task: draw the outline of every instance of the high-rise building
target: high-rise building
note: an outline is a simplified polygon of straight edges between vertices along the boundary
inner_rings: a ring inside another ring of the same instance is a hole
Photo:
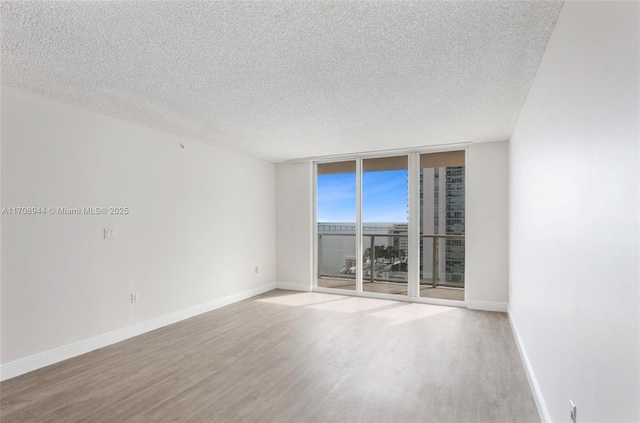
[[[445,176],[446,180],[445,185],[446,192],[445,199],[446,203],[445,214],[445,234],[450,235],[464,235],[465,231],[465,166],[445,167]],[[445,242],[445,282],[455,284],[464,284],[465,254],[465,243],[464,239],[447,239]]]
[[[398,250],[399,254],[401,258],[406,258],[408,254],[408,223],[397,223],[388,228],[388,233],[391,235],[403,235],[401,236],[396,236],[391,238],[392,245],[394,249]]]
[[[425,168],[420,171],[420,233],[428,235],[464,235],[465,231],[465,166],[455,166],[451,167]],[[438,239],[434,242],[432,237],[420,237],[420,253],[422,258],[421,277],[423,281],[432,279],[433,269],[433,248],[437,249],[436,260],[438,268],[437,276],[440,284],[464,287],[464,270],[465,264],[464,239]]]

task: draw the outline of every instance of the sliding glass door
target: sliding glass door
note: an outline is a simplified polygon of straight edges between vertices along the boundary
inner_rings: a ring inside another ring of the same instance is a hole
[[[317,198],[317,287],[374,294],[464,301],[465,270],[465,151],[450,152],[400,155],[317,164],[316,194]]]
[[[317,232],[318,236],[317,251],[317,287],[355,291],[357,274],[356,243],[356,161],[317,164]]]
[[[453,151],[455,152],[420,154],[420,293],[421,297],[464,300],[465,242],[465,160],[464,151]]]
[[[362,160],[362,193],[363,291],[388,294],[407,295],[408,289],[408,180],[408,156],[403,156],[366,159]]]

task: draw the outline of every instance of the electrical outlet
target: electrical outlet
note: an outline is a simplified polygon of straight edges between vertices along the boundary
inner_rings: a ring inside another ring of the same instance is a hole
[[[577,410],[576,406],[572,400],[570,400],[570,415],[572,423],[576,423],[577,419]]]
[[[131,303],[134,304],[138,302],[138,294],[136,293],[131,293],[130,295]]]
[[[257,266],[255,266],[255,274],[258,274],[259,272],[259,267]]]

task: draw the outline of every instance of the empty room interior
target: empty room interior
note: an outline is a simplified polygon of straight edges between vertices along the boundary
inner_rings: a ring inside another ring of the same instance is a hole
[[[640,1],[190,1],[3,1],[1,5],[0,420],[4,422],[547,422],[640,423]]]

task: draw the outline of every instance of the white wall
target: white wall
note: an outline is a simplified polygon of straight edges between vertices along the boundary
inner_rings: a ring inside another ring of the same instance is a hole
[[[55,215],[25,216],[2,215],[2,360],[4,364],[197,305],[273,285],[275,278],[275,168],[274,164],[66,105],[38,96],[2,87],[2,206],[70,207],[117,206],[128,207],[131,214],[124,216],[65,216]],[[116,240],[103,240],[103,228],[116,228]],[[139,293],[139,304],[130,304],[129,292]]]
[[[520,114],[510,145],[510,282],[512,286],[510,313],[528,362],[545,419],[556,422],[568,421],[570,399],[577,404],[579,422],[640,422],[639,269],[639,57],[639,2],[565,2],[528,97]]]
[[[313,205],[312,196],[313,183],[312,178],[312,162],[304,163],[281,163],[277,165],[277,263],[276,278],[279,287],[291,289],[310,290],[312,285],[312,240],[313,236],[312,227],[312,209]]]
[[[507,271],[508,183],[507,178],[508,142],[474,144],[468,150],[467,190],[467,252],[469,260],[466,268],[469,291],[467,297],[469,307],[497,311],[506,311],[508,294]],[[282,163],[277,165],[277,281],[284,287],[292,289],[310,289],[313,280],[312,269],[312,215],[313,199],[312,163]]]
[[[503,142],[473,144],[469,148],[467,158],[467,191],[466,246],[467,250],[466,267],[466,299],[469,307],[501,311],[506,311],[508,299],[508,142]]]

